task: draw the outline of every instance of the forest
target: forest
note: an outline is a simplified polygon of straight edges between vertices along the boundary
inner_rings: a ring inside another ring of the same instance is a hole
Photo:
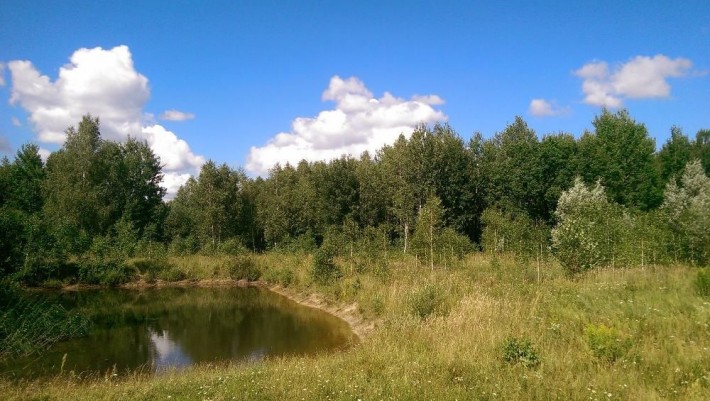
[[[692,140],[675,126],[659,151],[643,124],[635,121],[624,109],[615,113],[604,109],[593,121],[594,129],[576,137],[566,132],[539,136],[520,117],[487,140],[478,132],[466,141],[448,125],[422,126],[372,155],[347,156],[327,162],[308,162],[274,167],[267,178],[249,178],[244,171],[210,161],[178,191],[174,199],[164,202],[165,189],[161,187],[161,164],[146,143],[133,139],[118,143],[101,138],[99,117],[85,116],[76,128],[68,127],[66,143],[43,162],[34,143],[22,146],[13,160],[3,159],[0,169],[0,269],[2,276],[30,285],[53,281],[118,284],[131,279],[125,261],[136,256],[159,260],[171,255],[232,255],[273,250],[313,252],[320,249],[332,257],[398,252],[415,255],[424,266],[444,266],[472,251],[511,253],[527,259],[553,254],[571,275],[596,266],[622,266],[684,262],[694,265],[707,265],[710,255],[710,184],[710,130],[700,130]]]

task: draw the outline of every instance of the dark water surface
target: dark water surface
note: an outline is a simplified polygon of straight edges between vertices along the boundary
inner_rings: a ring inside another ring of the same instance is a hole
[[[6,377],[37,377],[59,374],[65,354],[64,373],[73,372],[78,375],[119,374],[129,371],[159,372],[168,368],[189,366],[196,363],[257,361],[266,357],[315,353],[345,349],[357,339],[345,322],[325,312],[300,305],[282,296],[261,288],[231,288],[175,288],[128,290],[123,289],[45,292],[35,296],[53,298],[69,309],[87,316],[93,324],[88,336],[58,343],[39,355],[0,362],[0,374]]]

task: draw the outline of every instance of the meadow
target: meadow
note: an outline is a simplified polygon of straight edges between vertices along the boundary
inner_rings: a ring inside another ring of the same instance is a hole
[[[278,358],[255,363],[201,366],[154,376],[133,372],[107,372],[81,380],[68,371],[54,378],[29,381],[0,380],[0,398],[10,400],[76,399],[255,400],[481,399],[648,400],[662,399],[703,400],[710,391],[710,298],[700,295],[696,287],[698,268],[680,265],[594,270],[570,279],[554,260],[517,259],[509,255],[472,253],[453,265],[431,269],[410,256],[392,255],[373,264],[357,258],[336,260],[341,276],[324,282],[312,279],[312,255],[273,252],[249,257],[249,265],[258,270],[260,280],[294,294],[318,297],[324,304],[339,308],[354,307],[367,329],[360,328],[361,342],[346,351],[303,357]],[[194,284],[208,280],[218,282],[231,279],[228,258],[190,256],[169,258],[175,276]],[[161,283],[161,278],[148,277],[150,282]]]

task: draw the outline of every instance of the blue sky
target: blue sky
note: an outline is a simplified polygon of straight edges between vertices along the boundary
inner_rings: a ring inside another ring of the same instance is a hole
[[[692,137],[700,128],[710,128],[710,18],[708,1],[525,1],[491,2],[465,1],[203,1],[6,1],[0,2],[0,62],[2,66],[0,99],[0,153],[13,154],[21,144],[32,141],[49,151],[56,150],[63,140],[59,128],[88,111],[98,113],[108,137],[117,140],[128,134],[146,139],[164,160],[174,188],[207,159],[245,167],[250,174],[263,174],[271,162],[303,157],[315,159],[380,145],[417,122],[446,119],[464,139],[477,130],[488,138],[520,114],[539,135],[562,131],[578,135],[588,128],[602,105],[627,108],[636,120],[644,123],[660,147],[666,140],[674,123]],[[60,80],[62,66],[67,74]]]

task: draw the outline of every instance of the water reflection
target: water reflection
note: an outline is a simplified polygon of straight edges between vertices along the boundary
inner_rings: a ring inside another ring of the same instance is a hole
[[[324,312],[301,306],[277,294],[258,288],[169,288],[142,290],[108,290],[48,293],[42,296],[52,297],[69,309],[80,311],[91,319],[93,326],[89,336],[60,343],[38,357],[24,358],[0,363],[0,372],[9,377],[53,375],[59,372],[65,354],[64,372],[73,371],[77,374],[116,372],[139,369],[152,372],[206,362],[233,361],[258,361],[271,356],[313,353],[341,349],[348,346],[356,339],[348,326],[340,320]]]
[[[149,328],[150,337],[155,353],[152,357],[152,364],[156,370],[161,370],[172,367],[179,367],[188,366],[193,363],[192,359],[183,352],[180,346],[180,344],[170,339],[168,331],[156,332]]]

